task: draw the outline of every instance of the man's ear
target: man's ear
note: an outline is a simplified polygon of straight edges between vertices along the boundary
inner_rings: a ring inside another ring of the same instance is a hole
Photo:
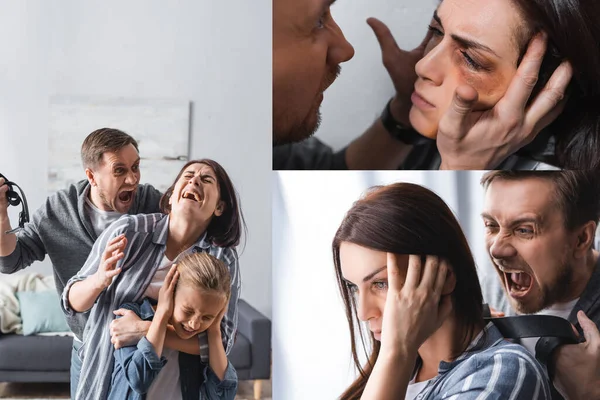
[[[590,249],[593,245],[596,229],[596,222],[592,221],[589,221],[580,227],[576,229],[575,233],[574,258],[581,258],[587,254]]]
[[[91,186],[96,186],[96,182],[94,177],[94,173],[90,168],[86,168],[85,171],[85,172],[87,179]]]
[[[450,294],[454,291],[456,284],[456,277],[452,269],[448,269],[445,282],[442,291],[441,295],[446,295]]]
[[[218,203],[214,213],[217,217],[222,215],[226,208],[226,205],[221,199]]]

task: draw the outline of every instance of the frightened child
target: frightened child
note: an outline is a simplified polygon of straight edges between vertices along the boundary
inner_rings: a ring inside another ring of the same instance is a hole
[[[127,303],[120,307],[134,311],[141,319],[152,321],[146,336],[141,339],[136,346],[123,347],[114,351],[115,362],[108,399],[144,400],[161,399],[234,399],[237,389],[237,373],[227,358],[221,337],[221,321],[226,311],[231,289],[230,274],[224,263],[207,253],[191,253],[184,256],[171,267],[159,292],[157,305],[153,307],[151,299],[145,298],[141,304]],[[181,339],[189,339],[206,330],[208,338],[209,354],[208,364],[202,364],[199,357],[186,354],[164,347],[167,329],[174,331]]]

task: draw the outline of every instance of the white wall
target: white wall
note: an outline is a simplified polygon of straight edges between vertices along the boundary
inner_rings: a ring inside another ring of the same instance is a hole
[[[483,191],[479,185],[481,171],[467,172],[445,171],[430,172],[424,171],[347,172],[324,171],[320,172],[278,172],[273,178],[273,253],[273,339],[273,398],[298,399],[336,399],[356,376],[350,356],[350,340],[342,301],[338,291],[332,259],[331,242],[345,213],[368,187],[400,181],[417,183],[429,188],[441,196],[457,216],[469,240],[477,261],[487,259],[481,240],[482,224],[479,214]],[[486,273],[485,269],[479,268],[480,275]]]
[[[424,38],[434,10],[440,4],[438,0],[371,0],[367,1],[337,1],[330,11],[348,40],[355,47],[355,55],[353,59],[341,65],[343,71],[334,84],[326,91],[321,109],[322,115],[322,123],[317,136],[336,149],[342,148],[366,130],[380,114],[386,103],[394,93],[393,85],[381,61],[381,53],[379,45],[373,32],[366,22],[366,18],[373,17],[378,18],[388,25],[400,47],[406,50],[410,50],[419,45]]]
[[[219,161],[229,173],[239,192],[249,231],[248,240],[240,261],[243,280],[243,298],[267,315],[271,315],[270,222],[271,116],[271,2],[189,0],[185,1],[137,0],[122,1],[112,0],[62,1],[0,0],[0,133],[0,171],[23,187],[28,197],[31,211],[37,209],[45,199],[49,110],[49,97],[55,95],[74,95],[112,97],[185,99],[193,102],[191,153],[192,158],[207,157]],[[50,272],[48,261],[38,270]]]

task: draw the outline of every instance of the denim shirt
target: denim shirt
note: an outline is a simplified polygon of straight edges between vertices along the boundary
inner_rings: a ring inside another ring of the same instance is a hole
[[[150,342],[144,336],[136,346],[127,346],[114,351],[115,362],[112,374],[111,385],[107,400],[144,400],[154,380],[168,360],[163,357],[159,358]],[[234,400],[237,390],[237,374],[232,364],[229,362],[222,381],[217,377],[208,364],[202,363],[199,356],[180,353],[179,360],[182,400],[197,400],[212,399]],[[143,320],[152,320],[154,315],[152,304],[149,299],[144,299],[142,304],[132,303],[123,304],[120,308],[131,310]]]

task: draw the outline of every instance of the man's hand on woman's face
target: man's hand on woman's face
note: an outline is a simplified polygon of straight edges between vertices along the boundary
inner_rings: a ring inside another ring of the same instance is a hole
[[[452,104],[439,123],[437,144],[442,160],[441,169],[494,169],[509,156],[532,141],[541,130],[555,120],[563,110],[566,102],[563,96],[572,76],[572,66],[566,61],[560,64],[542,90],[531,103],[527,106],[531,93],[537,82],[539,72],[546,49],[546,34],[538,34],[530,41],[525,55],[503,98],[490,110],[479,112],[472,111],[478,99],[478,93],[470,86],[460,86],[456,89]]]
[[[419,46],[411,51],[407,51],[400,49],[388,27],[382,22],[375,18],[369,18],[367,22],[375,34],[381,48],[383,64],[388,72],[396,90],[396,95],[390,106],[393,117],[398,121],[410,127],[409,114],[412,103],[410,99],[414,88],[414,84],[417,77],[415,70],[415,65],[423,56],[425,48],[432,36],[432,32],[428,31],[427,35]]]
[[[414,353],[430,335],[436,331],[450,314],[452,307],[450,295],[442,295],[443,290],[449,268],[446,262],[435,256],[427,256],[424,267],[421,262],[421,255],[409,255],[408,270],[404,284],[402,283],[396,254],[387,253],[388,289],[382,324],[381,342],[382,350],[394,354],[401,354]]]

